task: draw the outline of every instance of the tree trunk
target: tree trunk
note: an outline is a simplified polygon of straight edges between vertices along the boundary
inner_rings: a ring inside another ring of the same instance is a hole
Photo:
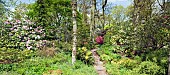
[[[94,32],[95,20],[95,16],[96,4],[96,0],[92,0],[92,5],[91,16],[91,20],[90,33],[90,39],[91,43],[90,43],[93,48],[94,40]]]
[[[77,38],[76,39],[77,35],[77,23],[76,18],[77,12],[76,14],[77,6],[77,0],[72,0],[72,11],[73,25],[73,44],[72,57],[72,64],[74,64],[76,60],[76,50]]]
[[[103,21],[102,28],[104,31],[105,19],[105,14],[104,10],[105,12],[105,7],[107,3],[107,0],[103,0],[102,10],[103,14]]]
[[[87,7],[86,2],[87,1],[83,0],[83,22],[86,27],[87,24]]]

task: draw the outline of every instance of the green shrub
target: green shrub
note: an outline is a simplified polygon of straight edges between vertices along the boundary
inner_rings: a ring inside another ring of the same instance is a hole
[[[124,68],[131,69],[135,68],[138,64],[136,60],[133,60],[128,58],[125,58],[121,59],[121,60],[117,62],[120,66],[120,67]]]
[[[161,70],[160,72],[161,68],[161,67],[156,64],[156,63],[148,61],[145,61],[141,63],[136,69],[140,74],[147,74],[152,75],[156,75],[160,74]]]
[[[126,68],[125,67],[121,68],[121,67],[118,63],[114,62],[110,63],[112,64],[108,63],[106,64],[106,68],[109,75],[141,75],[137,72]],[[143,74],[142,73],[142,75],[143,75]]]
[[[4,71],[0,72],[1,75],[22,75],[15,72],[9,72]]]
[[[0,48],[0,56],[1,54],[0,59],[0,63],[10,63],[22,61],[25,59],[31,58],[31,57],[35,55],[35,53],[31,50],[20,50],[12,48],[8,48],[2,47],[4,48]]]
[[[121,57],[120,55],[115,53],[115,46],[110,45],[106,44],[105,44],[102,46],[101,47],[97,52],[100,56],[102,61],[111,62],[112,60],[116,61],[122,58]]]
[[[40,75],[45,74],[51,72],[49,73],[54,73],[50,71],[52,71],[56,72],[60,71],[64,74],[62,75],[97,75],[97,74],[93,66],[87,65],[85,64],[81,61],[77,60],[75,64],[76,65],[72,65],[71,63],[71,59],[70,55],[66,55],[65,53],[59,53],[54,56],[52,57],[33,57],[29,59],[27,59],[22,62],[18,63],[4,64],[0,64],[0,73],[6,75],[4,74],[11,75],[9,74],[14,75]]]
[[[119,65],[116,63],[108,64],[107,62],[106,67],[106,69],[109,75],[120,75],[119,69]]]
[[[79,59],[88,64],[93,64],[94,62],[93,55],[92,57],[92,52],[88,49],[86,48],[88,47],[79,47],[77,51],[77,59]]]
[[[160,72],[158,72],[162,74],[160,75],[165,74],[166,74],[166,73],[168,70],[168,55],[169,51],[168,53],[169,49],[165,48],[162,48],[154,51],[151,51],[146,54],[145,53],[142,57],[142,59],[147,61],[151,61],[155,63],[159,66],[161,67]]]
[[[55,56],[57,52],[55,48],[51,47],[52,48],[46,47],[41,50],[38,50],[37,53],[39,56],[46,57],[51,57]]]

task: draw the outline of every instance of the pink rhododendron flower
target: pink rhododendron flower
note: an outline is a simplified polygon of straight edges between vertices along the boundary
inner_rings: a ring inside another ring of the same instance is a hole
[[[24,40],[21,41],[24,42]]]
[[[104,40],[103,36],[100,36],[96,37],[96,42],[99,44],[103,44],[103,38]]]
[[[26,20],[27,24],[28,23],[32,22],[30,20]]]
[[[46,33],[42,34],[43,37],[47,36],[44,34]]]
[[[15,31],[15,32],[19,30],[17,28],[13,30]]]
[[[5,24],[10,24],[10,22],[9,21],[5,21]]]
[[[11,31],[15,29],[14,28],[10,28]]]
[[[16,20],[16,23],[21,23],[21,21],[20,20]]]
[[[164,16],[165,19],[169,18],[169,16]]]
[[[30,42],[30,40],[27,40],[26,45],[27,46],[29,46]]]
[[[27,48],[29,51],[32,47],[33,46],[27,46]]]
[[[28,26],[23,26],[22,28],[26,30],[28,30]]]
[[[43,42],[47,42],[47,40],[43,40]]]

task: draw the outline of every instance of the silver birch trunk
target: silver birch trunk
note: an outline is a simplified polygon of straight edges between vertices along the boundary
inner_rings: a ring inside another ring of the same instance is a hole
[[[90,36],[91,40],[89,40],[93,43],[91,45],[93,48],[94,40],[94,31],[95,21],[95,17],[96,5],[96,0],[92,0],[92,4],[91,17],[91,21],[90,32]]]
[[[77,23],[76,19],[77,11],[76,13],[77,7],[77,0],[72,0],[72,11],[73,25],[73,44],[72,57],[72,64],[74,64],[76,60],[76,50],[77,38],[76,39],[77,35]]]

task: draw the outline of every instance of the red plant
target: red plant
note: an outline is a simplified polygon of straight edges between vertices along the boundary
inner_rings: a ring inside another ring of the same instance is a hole
[[[166,16],[168,15],[164,16],[165,19],[169,18],[170,16]]]
[[[96,42],[99,44],[103,44],[104,43],[103,39],[104,40],[103,36],[99,36],[97,37],[96,38]]]

